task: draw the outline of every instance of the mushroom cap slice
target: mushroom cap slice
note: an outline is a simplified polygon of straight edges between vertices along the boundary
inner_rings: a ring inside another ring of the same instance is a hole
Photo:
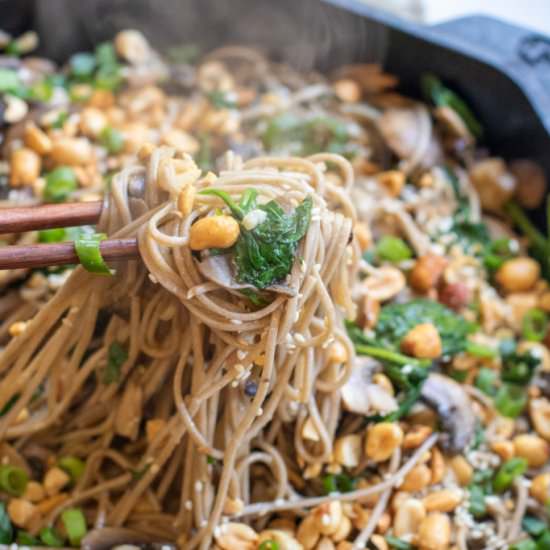
[[[422,386],[421,397],[425,402],[436,410],[444,430],[446,433],[442,440],[443,446],[446,450],[452,453],[459,453],[465,449],[474,436],[476,424],[476,418],[470,398],[460,384],[448,377],[437,373],[431,373]]]

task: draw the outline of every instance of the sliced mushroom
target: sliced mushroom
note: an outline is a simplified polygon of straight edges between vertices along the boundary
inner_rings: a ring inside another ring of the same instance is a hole
[[[431,373],[422,388],[421,396],[424,401],[436,410],[443,428],[446,433],[443,439],[443,445],[449,452],[456,453],[463,451],[473,438],[475,430],[476,420],[471,401],[461,385],[450,378],[441,374]]]
[[[343,404],[348,411],[358,414],[366,415],[376,413],[386,414],[397,409],[397,403],[394,397],[387,392],[379,385],[372,382],[372,376],[378,365],[377,361],[369,357],[357,357],[350,377],[340,390]]]
[[[434,115],[448,133],[455,137],[461,138],[467,143],[472,143],[474,139],[471,133],[461,117],[457,113],[456,111],[447,106],[441,106],[434,109]]]
[[[516,179],[507,169],[505,162],[499,158],[488,158],[475,163],[469,170],[469,175],[472,182],[479,195],[483,208],[494,212],[499,212],[507,201],[513,196],[516,185]]]
[[[509,166],[511,173],[516,177],[517,185],[515,195],[521,206],[531,209],[539,206],[542,202],[544,198],[547,186],[545,174],[541,166],[538,163],[525,159],[513,161]]]
[[[255,286],[248,284],[242,284],[237,282],[235,276],[232,264],[227,254],[209,256],[198,263],[198,269],[206,278],[227,289],[236,290],[249,289],[256,290]],[[284,284],[273,284],[266,288],[266,290],[287,295],[292,297],[296,295],[296,290]]]
[[[171,550],[177,548],[173,543],[160,541],[155,537],[129,529],[117,527],[104,527],[106,528],[95,529],[89,532],[80,543],[83,550],[109,550],[112,548],[123,545],[135,545],[142,549],[159,550]]]

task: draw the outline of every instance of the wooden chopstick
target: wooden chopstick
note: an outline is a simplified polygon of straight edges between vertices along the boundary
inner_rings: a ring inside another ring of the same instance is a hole
[[[26,231],[85,225],[97,223],[101,214],[103,201],[86,202],[54,204],[48,204],[26,207],[20,207],[0,209],[0,234],[11,233],[17,233]]]
[[[17,233],[28,231],[96,224],[100,217],[103,205],[102,201],[54,204],[0,209],[0,234]],[[0,247],[0,269],[39,268],[72,264],[78,264],[79,260],[73,241],[47,244],[37,244],[22,246],[8,246]],[[139,252],[136,238],[128,239],[113,239],[101,241],[99,246],[102,257],[106,262],[139,258]]]
[[[63,242],[50,244],[38,244],[23,246],[8,246],[0,247],[0,270],[6,269],[29,268],[40,268],[72,264],[78,264],[79,260],[73,242]],[[134,237],[127,239],[113,239],[101,241],[99,246],[102,257],[106,262],[139,258],[139,251],[137,241]]]

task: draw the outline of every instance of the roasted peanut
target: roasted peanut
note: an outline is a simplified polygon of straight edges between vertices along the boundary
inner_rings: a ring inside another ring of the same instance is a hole
[[[302,550],[302,546],[291,533],[286,532],[285,530],[273,529],[268,529],[261,532],[258,539],[258,546],[261,546],[263,542],[272,541],[276,543],[279,550]]]
[[[403,438],[403,432],[401,428],[397,423],[387,422],[381,422],[374,425],[368,429],[365,446],[365,452],[368,457],[376,462],[381,462],[389,459],[395,450],[402,444]]]
[[[14,498],[9,501],[7,508],[8,514],[11,520],[16,526],[24,528],[27,527],[37,514],[36,506],[30,502],[21,498]]]
[[[107,118],[103,112],[99,109],[94,107],[87,107],[81,112],[79,124],[80,131],[86,136],[93,139],[97,138],[107,126],[108,122]]]
[[[427,515],[420,524],[417,539],[420,550],[448,550],[451,537],[451,525],[449,517],[442,513],[434,512]]]
[[[317,518],[311,513],[303,519],[297,530],[296,537],[299,542],[303,546],[304,550],[312,550],[317,543],[320,537],[320,532],[317,523]]]
[[[544,465],[550,457],[549,445],[545,440],[535,435],[529,434],[522,434],[515,437],[513,441],[516,456],[518,456],[526,459],[530,467],[539,467]]]
[[[505,292],[522,292],[530,290],[536,283],[540,276],[540,266],[536,261],[528,257],[520,257],[508,260],[498,269],[495,275],[495,279]]]
[[[156,436],[166,425],[166,421],[161,418],[157,418],[146,421],[146,427],[145,425],[147,441],[150,443],[154,440]]]
[[[372,297],[372,296],[368,294],[363,297],[361,312],[364,319],[364,328],[372,329],[376,326],[378,319],[381,307],[380,302]]]
[[[191,154],[196,154],[198,151],[200,146],[197,140],[189,134],[182,130],[172,129],[164,134],[162,137],[162,143],[183,152]]]
[[[473,474],[473,468],[465,458],[461,455],[456,455],[450,460],[450,465],[460,485],[464,486],[468,485],[471,481]]]
[[[411,449],[419,447],[431,434],[434,431],[430,427],[422,425],[416,425],[411,427],[406,433],[403,442],[403,449]]]
[[[315,550],[335,550],[335,546],[333,542],[330,538],[326,537],[322,537],[319,542],[315,548]]]
[[[338,527],[335,532],[331,536],[332,540],[336,542],[342,541],[348,537],[352,529],[351,520],[344,514],[340,523]]]
[[[400,487],[400,490],[408,492],[413,492],[420,491],[426,487],[431,483],[431,470],[426,464],[418,464],[406,475]]]
[[[39,176],[41,167],[41,159],[34,150],[27,148],[16,149],[12,154],[10,166],[10,184],[13,186],[21,186],[32,185]]]
[[[418,530],[420,523],[426,516],[426,512],[424,504],[419,500],[415,498],[407,498],[397,509],[395,514],[393,527],[395,535],[399,537],[406,535],[415,534]]]
[[[211,216],[200,219],[191,226],[190,235],[190,248],[193,250],[202,250],[210,248],[229,248],[236,242],[239,236],[240,232],[239,224],[233,217],[225,215],[220,215],[216,216]]]
[[[45,494],[44,487],[40,483],[31,480],[27,484],[24,494],[22,496],[23,499],[32,502],[39,502],[44,499]]]
[[[48,154],[51,150],[52,144],[50,139],[47,134],[32,122],[30,122],[25,125],[24,134],[24,141],[26,146],[33,150],[39,155],[43,155]]]
[[[401,349],[404,353],[414,356],[412,357],[434,359],[440,357],[442,352],[442,342],[436,327],[430,323],[422,323],[411,329],[405,336],[401,342]]]
[[[515,452],[514,445],[511,441],[495,441],[491,443],[491,450],[497,454],[504,462],[514,457]]]
[[[329,346],[327,356],[328,363],[333,364],[339,364],[343,363],[348,360],[348,353],[346,348],[338,339]]]
[[[377,550],[389,550],[389,548],[388,544],[383,536],[375,534],[371,537],[370,541],[374,546]]]
[[[344,467],[351,468],[358,465],[361,457],[361,437],[356,434],[350,434],[338,438],[335,442],[334,447],[333,455],[336,462]]]
[[[530,491],[531,496],[537,500],[541,505],[546,505],[550,500],[550,474],[549,472],[537,475],[531,482]]]
[[[177,205],[178,209],[182,215],[186,216],[190,214],[192,210],[195,197],[196,193],[196,188],[192,185],[186,185],[179,193],[177,201]]]
[[[433,492],[424,497],[422,501],[427,512],[451,512],[459,505],[462,500],[462,494],[459,490],[444,489],[442,490]]]
[[[47,471],[45,475],[43,480],[44,488],[48,496],[52,496],[60,492],[62,488],[66,486],[70,481],[70,477],[65,471],[58,467],[54,467]]]
[[[411,271],[409,280],[412,287],[419,292],[426,292],[436,287],[441,277],[448,262],[443,256],[432,254],[427,254],[419,258]]]
[[[402,190],[405,183],[406,177],[404,173],[400,171],[396,170],[391,170],[384,172],[380,173],[377,178],[379,183],[387,192],[391,197],[398,197],[401,193]]]
[[[317,528],[322,535],[331,535],[337,531],[343,516],[342,506],[340,501],[335,500],[321,505],[312,510],[312,514],[316,520]]]
[[[219,547],[224,550],[254,550],[256,549],[259,536],[251,527],[242,523],[230,522],[221,525],[217,528],[214,534],[214,537]]]
[[[357,241],[362,252],[366,250],[371,246],[372,242],[372,235],[369,227],[366,223],[362,222],[357,222],[354,227],[354,235]]]
[[[60,138],[54,142],[52,148],[50,156],[55,163],[61,165],[78,165],[91,163],[93,159],[93,151],[90,142],[84,138]]]

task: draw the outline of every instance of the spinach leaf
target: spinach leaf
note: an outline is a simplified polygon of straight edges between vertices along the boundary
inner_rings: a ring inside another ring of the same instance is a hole
[[[540,358],[528,350],[522,353],[518,352],[514,341],[503,341],[500,346],[500,350],[503,366],[501,373],[502,381],[523,385],[527,384],[531,379],[535,370],[540,365]]]
[[[104,373],[103,381],[106,385],[118,381],[120,377],[120,369],[128,357],[127,351],[123,348],[121,344],[115,341],[109,346],[108,355],[107,366]]]
[[[403,304],[391,304],[382,308],[375,330],[375,339],[384,347],[398,351],[402,339],[412,328],[421,323],[432,323],[438,330],[442,343],[443,355],[454,355],[467,349],[467,336],[476,331],[476,325],[467,321],[448,308],[437,302],[425,299],[415,299]]]
[[[215,195],[222,199],[230,209],[231,213],[238,221],[242,222],[247,213],[255,209],[265,212],[266,216],[264,221],[252,229],[246,229],[242,223],[240,235],[236,243],[229,251],[233,253],[233,260],[237,269],[236,279],[241,283],[250,284],[258,289],[264,289],[276,282],[284,279],[291,271],[299,241],[304,237],[310,222],[312,206],[312,199],[309,195],[290,213],[286,213],[276,201],[272,200],[265,204],[256,205],[257,192],[251,188],[243,196],[240,203],[236,203],[225,191],[218,189],[206,189],[200,193]]]

